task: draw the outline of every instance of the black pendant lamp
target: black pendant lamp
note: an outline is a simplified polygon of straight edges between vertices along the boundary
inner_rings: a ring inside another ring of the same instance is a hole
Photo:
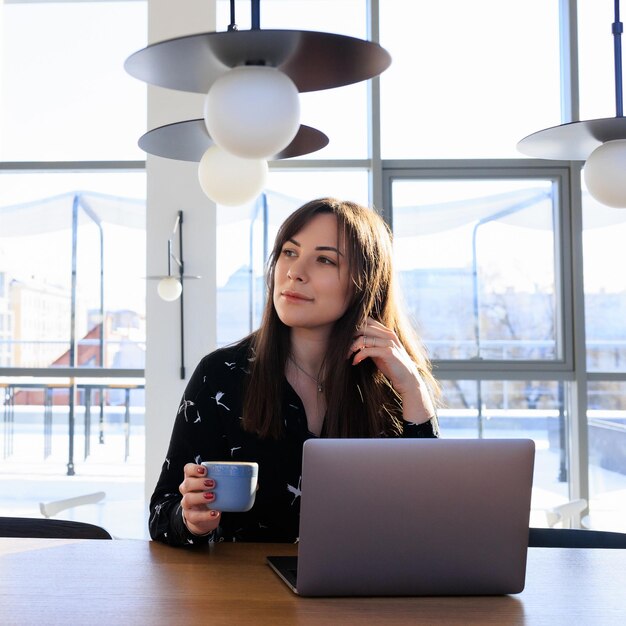
[[[251,29],[239,31],[235,23],[234,0],[230,1],[231,22],[227,31],[194,34],[155,43],[131,55],[125,62],[125,69],[131,75],[150,84],[172,89],[207,94],[203,119],[187,120],[153,129],[140,138],[139,146],[148,153],[169,158],[200,162],[200,182],[208,196],[215,192],[205,189],[202,170],[220,171],[223,158],[231,158],[226,170],[242,167],[253,172],[251,176],[260,180],[267,168],[266,159],[281,159],[304,155],[319,150],[328,144],[328,137],[319,130],[300,124],[298,93],[339,87],[375,77],[391,64],[390,54],[376,43],[343,35],[311,31],[289,30],[265,30],[260,28],[260,0],[251,0]],[[243,161],[263,161],[255,167]],[[220,172],[221,184],[228,178]],[[241,184],[241,176],[231,178]],[[210,154],[219,147],[220,155]],[[210,160],[210,165],[203,164],[203,159]]]
[[[614,0],[614,20],[612,27],[614,43],[616,117],[573,122],[545,129],[532,134],[519,141],[516,148],[526,155],[545,159],[586,161],[584,171],[585,183],[590,194],[601,203],[616,208],[626,208],[626,120],[623,116],[622,87],[622,66],[621,37],[624,27],[620,19],[619,0]]]

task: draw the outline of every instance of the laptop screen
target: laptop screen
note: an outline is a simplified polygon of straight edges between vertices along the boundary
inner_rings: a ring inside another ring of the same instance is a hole
[[[535,442],[528,439],[455,440],[437,439],[311,439],[304,444],[302,495],[296,590],[302,595],[470,595],[518,593],[524,587]]]

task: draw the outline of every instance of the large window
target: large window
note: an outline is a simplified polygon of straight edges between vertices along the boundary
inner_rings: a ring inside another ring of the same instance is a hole
[[[38,516],[31,499],[47,502],[102,489],[108,493],[107,519],[87,519],[107,525],[118,536],[140,535],[143,521],[144,423],[145,304],[146,280],[145,170],[137,140],[146,126],[146,86],[125,74],[122,61],[131,53],[147,44],[147,1],[46,1],[8,0],[2,4],[2,50],[0,116],[0,388],[2,400],[2,464],[0,508],[4,514]],[[126,518],[138,518],[133,531],[116,520],[120,498],[128,503]],[[126,487],[123,495],[114,484],[123,477]]]
[[[621,269],[626,261],[626,254],[623,243],[626,232],[626,213],[621,210],[611,209],[600,204],[585,194],[584,201],[583,226],[586,342],[587,366],[591,372],[626,372],[626,362],[626,286]]]
[[[85,0],[64,2],[29,1],[5,2],[3,7],[2,58],[0,114],[0,158],[4,161],[117,161],[145,158],[135,142],[146,124],[145,86],[122,71],[124,59],[131,53],[145,45],[147,33],[147,2],[138,0],[102,2]]]
[[[555,361],[563,358],[563,344],[558,313],[562,310],[562,299],[557,278],[558,261],[555,232],[560,224],[556,188],[551,180],[471,179],[445,179],[409,178],[406,172],[390,171],[395,258],[405,302],[434,359]]]
[[[142,171],[86,173],[68,173],[60,171],[38,173],[25,171],[0,175],[0,269],[5,287],[0,299],[3,303],[0,366],[10,368],[56,368],[61,367],[133,369],[143,369],[145,344],[145,202],[142,198],[145,176]]]
[[[393,56],[392,66],[381,77],[381,95],[382,157],[389,159],[511,158],[519,156],[515,148],[517,140],[535,130],[559,123],[559,25],[558,0],[525,0],[521,2],[490,0],[433,2],[426,0],[380,0],[380,40]]]
[[[526,2],[399,0],[262,0],[261,27],[318,30],[377,39],[392,54],[393,64],[377,81],[301,95],[302,122],[327,133],[331,143],[320,152],[272,164],[265,194],[247,206],[217,210],[217,341],[222,346],[256,328],[265,297],[263,269],[277,226],[292,209],[315,197],[334,195],[376,206],[394,228],[396,262],[406,306],[431,355],[444,391],[441,426],[445,437],[532,437],[538,445],[532,523],[545,526],[547,508],[581,496],[589,501],[589,524],[598,528],[623,530],[626,481],[624,390],[626,383],[626,291],[620,278],[626,223],[622,213],[592,202],[582,184],[579,163],[523,159],[515,143],[529,133],[570,120],[570,113],[583,119],[613,115],[611,5],[590,0],[530,0]],[[143,451],[143,301],[145,291],[141,219],[144,175],[136,140],[145,129],[145,85],[123,73],[123,59],[146,44],[147,1],[13,2],[4,1],[2,88],[0,107],[0,359],[7,428],[3,448],[5,462],[29,463],[32,450],[64,470],[88,471],[103,449],[99,442],[117,442],[116,454],[129,468]],[[230,20],[228,1],[215,0],[217,30],[225,30]],[[250,27],[250,2],[235,2],[239,29]],[[575,14],[579,37],[566,37]],[[579,68],[579,81],[569,79],[569,67]]]
[[[376,205],[393,227],[395,259],[406,307],[430,353],[445,394],[441,413],[443,437],[532,437],[537,445],[532,523],[546,525],[546,509],[581,496],[589,501],[590,525],[623,530],[623,494],[626,487],[625,424],[622,387],[626,382],[626,296],[619,270],[625,222],[621,212],[599,206],[586,196],[578,164],[524,159],[515,146],[526,134],[570,120],[568,111],[576,112],[578,96],[567,72],[576,56],[579,60],[581,118],[613,116],[611,8],[589,0],[537,0],[521,3],[452,1],[441,5],[424,0],[409,3],[396,0],[331,3],[317,2],[313,12],[307,2],[262,2],[262,27],[312,28],[362,36],[369,10],[370,31],[393,56],[392,66],[378,79],[379,88],[353,93],[351,123],[346,127],[345,106],[330,93],[320,93],[315,113],[306,121],[328,133],[332,141],[327,149],[285,164],[274,163],[268,191],[259,202],[237,212],[239,223],[218,214],[218,242],[225,247],[236,235],[249,242],[238,259],[218,257],[218,342],[227,343],[256,327],[264,300],[262,270],[275,227],[285,212],[314,197],[336,195]],[[579,55],[566,20],[577,12]],[[240,302],[240,318],[226,317],[227,303]],[[218,2],[224,25],[228,22],[225,2]],[[371,116],[363,124],[360,110],[368,110]],[[326,159],[316,173],[315,161],[322,157]],[[323,106],[332,103],[332,116]]]

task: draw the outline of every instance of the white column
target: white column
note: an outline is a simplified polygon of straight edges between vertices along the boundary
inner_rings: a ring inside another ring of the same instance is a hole
[[[216,346],[215,207],[202,193],[197,178],[197,164],[147,156],[147,272],[149,276],[167,273],[167,241],[171,235],[178,210],[184,210],[184,250],[185,274],[201,275],[201,280],[187,280],[184,285],[185,323],[185,352],[186,380],[180,380],[180,303],[162,301],[156,293],[156,281],[149,281],[147,287],[146,422],[145,490],[147,499],[151,495],[165,456],[176,411],[185,386],[199,360]],[[182,2],[167,0],[149,0],[149,43],[183,35],[216,30],[214,0],[186,0]],[[148,129],[168,123],[202,117],[203,96],[198,95],[149,86],[148,93]],[[174,245],[178,251],[177,238]]]
[[[3,55],[4,45],[3,37],[4,29],[4,18],[3,13],[4,9],[3,5],[5,0],[0,0],[0,98],[2,97],[3,89],[3,75],[4,59]],[[0,159],[4,161],[3,146],[3,138],[2,133],[3,131],[2,124],[0,124]],[[3,103],[0,99],[0,113],[3,113]]]

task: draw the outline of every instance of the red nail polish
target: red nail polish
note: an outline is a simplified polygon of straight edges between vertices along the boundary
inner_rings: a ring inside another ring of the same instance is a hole
[[[209,479],[204,481],[204,486],[209,487],[214,487],[214,481],[211,479]]]
[[[203,475],[205,472],[205,467],[203,466],[198,466],[197,469],[197,473]]]
[[[213,500],[215,496],[214,495],[212,492],[204,492],[203,495],[204,498],[208,500]]]

